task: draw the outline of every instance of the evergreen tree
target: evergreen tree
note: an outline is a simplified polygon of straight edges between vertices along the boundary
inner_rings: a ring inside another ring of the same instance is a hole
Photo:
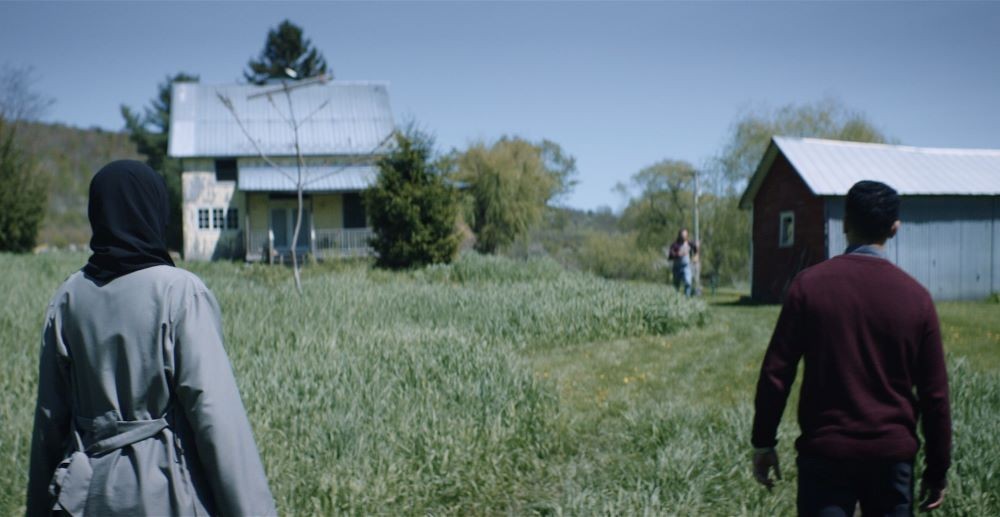
[[[172,85],[177,82],[198,82],[198,76],[182,72],[167,77],[158,87],[157,95],[141,116],[123,104],[121,111],[130,139],[135,145],[138,152],[146,157],[146,163],[163,176],[167,184],[170,203],[171,215],[167,230],[167,243],[169,248],[177,250],[183,249],[181,173],[180,161],[167,157],[170,122]]]
[[[395,150],[378,160],[380,172],[376,185],[364,192],[364,202],[372,224],[374,235],[371,244],[377,255],[376,266],[384,268],[397,269],[421,266],[436,263],[449,263],[455,256],[459,241],[456,225],[458,207],[454,189],[447,183],[437,164],[431,162],[431,141],[426,135],[412,130],[405,133],[397,133]]]
[[[8,121],[0,113],[0,207],[0,251],[29,252],[34,248],[40,224],[43,218],[47,199],[47,185],[36,169],[34,160],[17,147],[15,142],[17,123]]]
[[[252,84],[262,85],[273,79],[294,79],[299,80],[327,73],[327,65],[324,58],[312,45],[311,41],[303,37],[303,30],[286,19],[275,29],[269,30],[265,44],[257,60],[250,59],[244,78]],[[289,77],[285,69],[295,71],[295,77]]]

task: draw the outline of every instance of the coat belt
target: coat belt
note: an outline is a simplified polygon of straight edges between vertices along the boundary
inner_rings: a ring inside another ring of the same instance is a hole
[[[89,456],[100,455],[155,436],[168,426],[168,421],[164,418],[128,421],[112,419],[113,412],[95,419],[77,418],[78,429],[85,430],[84,437],[84,452]]]

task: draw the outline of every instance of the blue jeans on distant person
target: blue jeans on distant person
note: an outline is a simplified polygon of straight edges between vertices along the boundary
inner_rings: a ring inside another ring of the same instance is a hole
[[[692,275],[690,265],[686,263],[678,263],[673,266],[673,283],[675,288],[679,291],[683,288],[684,295],[690,297],[692,293]]]
[[[799,517],[852,517],[855,513],[855,505],[860,504],[862,516],[913,516],[913,461],[857,460],[840,460],[800,454],[797,459],[798,473],[798,488],[797,507]]]

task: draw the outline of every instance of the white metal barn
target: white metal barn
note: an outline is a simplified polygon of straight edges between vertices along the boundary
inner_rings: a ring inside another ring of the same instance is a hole
[[[764,301],[778,301],[793,276],[803,268],[842,253],[847,246],[843,229],[844,197],[852,184],[864,179],[884,182],[900,192],[902,226],[897,236],[887,243],[887,257],[925,286],[935,299],[978,299],[1000,291],[1000,150],[927,148],[803,138],[774,137],[739,206],[752,209],[753,226],[752,249],[752,297]]]
[[[219,258],[243,258],[247,260],[270,260],[286,256],[290,250],[296,217],[298,176],[294,133],[288,121],[291,117],[281,86],[221,85],[176,82],[173,87],[168,155],[182,160],[184,258],[188,260],[209,260]],[[374,183],[377,173],[375,163],[394,129],[386,82],[332,81],[291,89],[294,114],[299,123],[299,142],[306,166],[303,171],[305,209],[296,249],[320,258],[370,253],[367,241],[371,233],[359,193]],[[219,93],[231,99],[250,139],[218,97]],[[259,157],[259,150],[280,167],[280,171]],[[270,100],[260,93],[278,91]]]

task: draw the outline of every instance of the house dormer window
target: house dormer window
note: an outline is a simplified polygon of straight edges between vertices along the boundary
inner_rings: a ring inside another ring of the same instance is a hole
[[[217,181],[237,181],[237,172],[238,168],[236,159],[228,158],[230,159],[215,159],[215,172]]]

